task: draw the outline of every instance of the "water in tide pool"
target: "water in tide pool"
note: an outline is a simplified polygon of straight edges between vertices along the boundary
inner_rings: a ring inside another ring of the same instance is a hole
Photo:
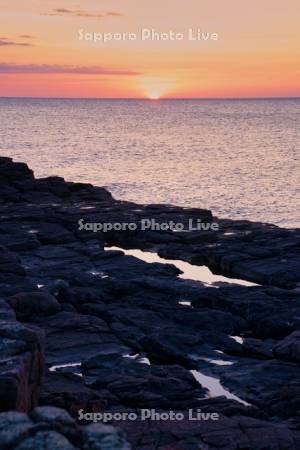
[[[79,181],[108,186],[116,198],[130,200],[142,203],[168,203],[212,209],[213,213],[221,217],[264,221],[287,227],[300,226],[300,170],[299,166],[300,140],[300,99],[256,100],[167,100],[163,101],[123,100],[5,99],[0,99],[0,154],[28,163],[38,177],[53,175],[63,176],[70,181]]]

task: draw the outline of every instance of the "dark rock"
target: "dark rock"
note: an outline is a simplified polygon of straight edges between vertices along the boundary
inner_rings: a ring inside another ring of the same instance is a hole
[[[13,409],[20,411],[27,411],[37,404],[43,374],[44,354],[44,337],[41,331],[32,327],[26,327],[16,322],[4,321],[0,321],[0,334],[2,341],[2,353],[3,357],[0,361],[0,407],[2,411]]]
[[[33,423],[28,416],[24,413],[13,411],[10,412],[0,413],[0,448],[1,450],[13,448],[15,443],[16,444],[28,436],[30,430],[33,426]]]
[[[0,236],[0,243],[6,246],[9,250],[14,252],[29,251],[36,248],[40,246],[40,242],[37,239],[35,235],[21,232],[17,233],[7,234]]]
[[[121,357],[115,352],[111,354],[102,354],[95,357],[82,363],[83,373],[89,377],[89,385],[94,388],[106,388],[124,404],[130,407],[149,408],[156,408],[161,407],[167,409],[177,409],[181,406],[186,408],[189,403],[190,407],[197,405],[199,398],[204,397],[206,392],[194,378],[190,372],[178,366],[161,366],[144,364],[142,359],[134,359],[127,357]]]
[[[42,316],[47,316],[52,315],[57,313],[61,310],[61,306],[55,298],[49,294],[40,292],[29,292],[27,293],[20,293],[13,296],[8,299],[11,306],[15,311],[17,315],[21,320],[30,319],[35,315]]]
[[[72,193],[76,194],[76,197],[83,201],[97,201],[102,202],[107,201],[111,201],[113,198],[110,192],[103,188],[99,187],[95,187],[89,184],[77,183],[67,182],[69,183],[65,183]]]
[[[0,408],[30,412],[38,404],[29,417],[10,419],[6,439],[10,439],[10,429],[15,431],[16,438],[9,442],[10,447],[40,448],[51,445],[57,448],[128,448],[119,432],[101,425],[84,428],[70,417],[67,412],[77,419],[79,409],[92,412],[105,411],[137,411],[141,408],[184,411],[185,415],[190,407],[220,413],[220,421],[121,422],[120,427],[128,432],[130,443],[138,450],[168,450],[197,448],[230,450],[247,449],[295,450],[299,449],[299,345],[300,311],[299,292],[291,289],[299,283],[300,230],[284,230],[268,224],[214,218],[210,211],[169,205],[142,205],[114,200],[108,191],[87,184],[66,182],[62,177],[52,177],[36,180],[26,165],[0,158],[0,193],[1,213],[0,236],[0,352]],[[78,222],[82,217],[87,222],[137,222],[151,217],[158,223],[172,221],[187,224],[190,218],[219,223],[219,231],[176,233],[169,231],[100,232],[80,231]],[[253,281],[262,285],[250,287],[229,283],[220,283],[212,287],[180,277],[181,271],[171,264],[176,259],[197,265],[206,265],[216,274]],[[151,264],[117,251],[105,249],[109,245],[157,252],[160,256],[170,260],[169,264]],[[240,398],[234,400],[207,390],[195,380],[192,369],[213,378],[232,394]],[[43,332],[46,336],[46,352],[44,348]],[[46,376],[42,377],[46,365]]]
[[[110,425],[96,424],[85,426],[78,426],[75,421],[69,416],[67,412],[61,409],[49,407],[38,407],[31,414],[33,420],[25,414],[14,412],[0,413],[0,449],[6,450],[13,449],[23,450],[48,449],[71,450],[71,449],[94,450],[130,450],[131,447],[127,441],[123,431]]]
[[[3,321],[14,321],[16,318],[15,312],[13,311],[7,302],[1,299],[0,300],[0,320]]]
[[[70,197],[71,192],[70,191],[67,184],[63,178],[59,177],[47,177],[49,178],[45,178],[36,180],[35,186],[35,190],[40,191],[49,192],[54,195],[61,198],[65,198]]]
[[[29,437],[22,441],[16,448],[16,450],[23,450],[46,449],[69,450],[75,450],[75,448],[64,436],[59,433],[55,431],[38,431],[33,437]]]
[[[265,361],[254,361],[245,359],[237,362],[233,365],[226,368],[226,370],[220,366],[214,369],[214,373],[219,373],[221,383],[249,403],[258,407],[272,416],[276,416],[285,419],[295,416],[300,407],[300,369],[298,365],[277,360]]]
[[[14,162],[10,159],[5,159],[1,158],[0,171],[0,184],[10,184],[12,185],[16,182],[23,180],[33,180],[33,171],[29,169],[25,163],[18,162]]]
[[[50,223],[41,223],[36,225],[35,234],[39,241],[44,244],[60,244],[72,242],[75,240],[74,236],[64,227],[62,225]]]
[[[57,370],[49,372],[46,374],[40,398],[40,404],[46,406],[50,404],[59,408],[64,408],[71,414],[77,418],[79,409],[92,412],[104,410],[107,405],[107,398],[111,400],[112,396],[107,391],[105,396],[102,391],[101,394],[96,391],[91,389],[84,384],[83,377],[66,372]]]
[[[130,450],[131,447],[126,440],[123,432],[119,429],[108,425],[98,424],[93,424],[86,427],[83,432],[83,450]]]
[[[32,411],[30,415],[32,419],[36,422],[45,422],[50,424],[55,423],[62,425],[67,425],[71,426],[75,424],[75,420],[64,410],[57,408],[53,406],[43,406],[41,407],[37,407]]]
[[[279,358],[282,359],[293,361],[300,363],[300,331],[295,331],[284,339],[274,346],[273,351],[274,355]]]
[[[178,421],[131,423],[127,423],[125,428],[133,447],[139,449],[182,450],[213,450],[217,449],[224,450],[237,450],[241,449],[258,450],[285,450],[288,448],[292,450],[298,449],[299,441],[299,432],[289,427],[287,423],[282,424],[272,423],[247,417],[243,417],[227,418],[222,415],[218,421],[200,421],[193,422],[188,420]]]
[[[34,322],[44,329],[46,333],[47,345],[46,360],[48,364],[57,364],[78,363],[84,358],[97,354],[98,349],[105,344],[119,344],[119,340],[116,338],[107,325],[102,319],[92,316],[69,312],[61,312],[44,320],[40,318]]]

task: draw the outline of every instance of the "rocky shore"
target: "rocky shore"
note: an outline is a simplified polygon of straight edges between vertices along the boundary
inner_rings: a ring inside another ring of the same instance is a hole
[[[141,205],[115,200],[106,189],[85,184],[68,182],[56,176],[37,180],[26,164],[13,162],[10,158],[0,158],[0,411],[0,449],[35,449],[170,450],[298,450],[300,444],[300,231],[279,228],[273,225],[246,221],[235,221],[213,217],[211,211],[167,205]],[[87,223],[136,223],[149,217],[160,223],[171,221],[186,223],[191,219],[219,223],[219,230],[182,232],[136,230],[100,232],[79,229],[78,222],[83,219]],[[207,266],[213,273],[254,283],[252,287],[226,282],[210,285],[183,278],[172,260],[184,261],[194,266]],[[169,264],[149,263],[109,247],[151,251],[168,260]],[[142,409],[183,414],[183,420],[141,420]],[[80,413],[112,413],[112,423],[91,423],[87,418],[80,420]],[[219,420],[189,420],[188,410],[217,415]],[[116,420],[116,414],[136,413],[137,420]]]

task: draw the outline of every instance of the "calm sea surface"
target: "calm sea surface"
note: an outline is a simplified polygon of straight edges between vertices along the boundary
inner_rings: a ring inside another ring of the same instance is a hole
[[[80,181],[107,186],[117,198],[146,203],[156,202],[208,208],[221,217],[257,220],[274,223],[283,226],[300,226],[300,99],[272,100],[174,100],[166,101],[98,100],[0,99],[0,154],[28,163],[38,176],[60,175],[71,181]]]

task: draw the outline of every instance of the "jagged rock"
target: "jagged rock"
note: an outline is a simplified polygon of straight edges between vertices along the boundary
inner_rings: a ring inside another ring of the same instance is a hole
[[[280,425],[261,420],[254,419],[249,417],[238,417],[228,418],[221,416],[219,421],[211,421],[193,422],[186,420],[179,422],[174,421],[141,423],[126,423],[126,429],[127,435],[131,435],[133,448],[149,449],[158,448],[161,450],[195,450],[199,449],[204,450],[238,450],[242,449],[253,450],[284,450],[289,449],[294,450],[298,449],[300,435],[299,432],[291,428],[285,423]]]
[[[57,223],[43,223],[43,222],[36,225],[36,227],[34,231],[35,235],[41,243],[46,244],[60,244],[72,242],[75,240],[73,234],[68,231],[65,227]]]
[[[79,409],[92,412],[104,410],[107,406],[107,395],[104,399],[104,396],[96,391],[89,388],[84,384],[83,377],[64,371],[68,369],[61,368],[47,373],[44,380],[43,389],[40,398],[40,405],[54,405],[59,408],[64,408],[77,418]],[[108,399],[112,399],[111,395]]]
[[[26,327],[14,321],[0,321],[0,336],[2,340],[2,358],[0,361],[0,409],[3,411],[11,409],[15,409],[19,411],[27,411],[37,404],[43,372],[44,356],[44,337],[42,331],[32,327]]]
[[[82,363],[83,374],[88,376],[90,386],[95,387],[108,389],[113,395],[120,399],[123,404],[133,407],[146,408],[156,408],[161,407],[167,409],[178,409],[180,406],[184,408],[189,404],[191,407],[197,405],[197,399],[203,398],[206,392],[195,379],[190,372],[179,366],[173,365],[167,366],[149,365],[135,359],[120,357],[116,352],[98,355]]]
[[[33,292],[29,292],[27,293],[20,293],[13,296],[8,299],[11,306],[15,311],[17,315],[17,317],[23,320],[32,318],[35,315],[42,316],[46,315],[47,316],[52,315],[57,313],[62,309],[59,303],[54,297],[47,293]]]
[[[10,158],[0,158],[0,199],[1,207],[0,242],[0,352],[0,409],[28,411],[40,403],[30,416],[26,423],[11,446],[24,445],[26,449],[47,446],[84,448],[83,430],[66,412],[52,408],[62,406],[76,418],[80,408],[89,411],[126,411],[148,406],[160,409],[199,407],[222,414],[219,422],[175,422],[119,423],[121,428],[127,430],[131,445],[138,450],[213,449],[235,450],[239,448],[295,450],[299,449],[299,361],[298,336],[300,324],[299,292],[291,289],[299,283],[300,230],[284,230],[268,224],[217,219],[207,210],[161,205],[140,205],[116,200],[104,189],[81,183],[69,183],[59,176],[36,180],[25,164],[15,164]],[[269,286],[248,287],[225,283],[210,287],[181,277],[181,271],[171,264],[150,264],[117,251],[105,249],[106,244],[157,252],[161,257],[207,266],[214,272],[224,276],[247,279]],[[157,223],[172,221],[187,224],[189,218],[201,218],[202,222],[218,221],[220,230],[211,232],[175,233],[168,231],[98,232],[80,231],[78,221],[84,218],[86,222],[105,223],[140,223],[141,219],[153,218]],[[107,436],[108,448],[126,448],[115,429],[104,432],[100,424],[91,428],[91,448],[103,447],[103,436]],[[240,398],[239,402],[203,389],[191,373],[192,368],[207,377],[214,377],[213,386],[220,382],[223,387]],[[41,332],[34,325],[46,332],[46,352]],[[48,369],[43,380],[44,357]],[[242,400],[252,403],[247,407]]]
[[[34,176],[32,170],[28,168],[27,164],[19,162],[15,162],[10,158],[4,158],[0,157],[0,184],[13,184],[21,180],[33,180]]]
[[[295,331],[288,336],[284,339],[274,346],[273,351],[274,355],[279,358],[297,362],[300,363],[300,331]]]
[[[285,419],[296,416],[300,406],[300,369],[299,365],[277,360],[268,360],[264,361],[247,359],[238,360],[234,365],[227,366],[226,370],[220,366],[213,367],[213,372],[218,375],[223,386],[227,387],[231,392],[235,392],[238,396],[267,413],[272,417],[276,416]]]
[[[7,250],[4,246],[0,246],[0,265],[7,264],[18,263],[19,261],[19,259],[16,254]]]
[[[96,187],[90,184],[76,183],[68,182],[67,185],[71,192],[84,201],[97,201],[102,202],[109,201],[113,200],[111,193],[104,188],[100,187]]]
[[[81,361],[85,357],[94,356],[101,345],[105,344],[120,343],[111,331],[105,322],[101,319],[93,316],[63,311],[46,319],[38,319],[34,322],[46,331],[47,347],[46,361],[50,364],[76,363]]]
[[[27,233],[20,231],[13,230],[14,232],[8,234],[4,234],[0,235],[0,243],[6,246],[9,250],[14,252],[29,251],[36,248],[40,247],[40,243],[35,235]]]
[[[12,309],[7,302],[3,300],[0,297],[0,321],[14,321],[16,318],[15,312]]]
[[[49,192],[58,197],[65,198],[69,197],[70,195],[70,189],[69,189],[67,184],[64,179],[65,178],[59,177],[49,177],[45,178],[42,178],[37,180],[35,185],[35,189],[38,191],[42,191]]]
[[[16,254],[9,251],[4,247],[0,245],[0,273],[12,273],[20,275],[24,275],[26,274],[25,270],[21,264],[20,263],[19,259]]]

